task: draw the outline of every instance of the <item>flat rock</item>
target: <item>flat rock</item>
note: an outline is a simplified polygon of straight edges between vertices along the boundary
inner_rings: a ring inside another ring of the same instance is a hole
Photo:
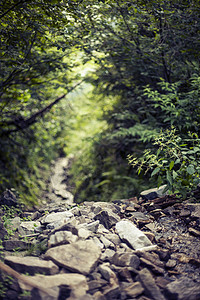
[[[170,283],[166,286],[165,293],[167,299],[172,300],[196,300],[200,299],[200,285],[192,280],[186,277],[183,277],[183,278],[176,280]]]
[[[125,253],[115,253],[115,254],[112,259],[112,263],[116,265],[117,266],[126,267],[124,266],[131,267],[132,267],[136,269],[138,268],[140,264],[140,260],[137,255],[127,252]]]
[[[157,286],[153,277],[148,269],[145,268],[140,271],[139,272],[138,276],[139,280],[141,283],[145,291],[145,295],[146,295],[152,299],[157,300],[165,300],[165,298],[161,292],[158,286]]]
[[[163,185],[158,188],[154,188],[146,190],[140,193],[141,197],[146,200],[152,200],[156,198],[161,197],[167,194],[166,191],[164,194],[164,190],[166,187],[166,185]]]
[[[21,235],[28,235],[35,232],[35,229],[41,225],[40,222],[36,221],[27,221],[25,222],[21,222],[19,227],[18,230]]]
[[[99,220],[102,225],[107,229],[109,229],[118,222],[119,222],[120,218],[117,214],[114,213],[110,210],[102,210],[96,215],[95,215],[94,219],[97,220]]]
[[[123,290],[126,294],[128,296],[132,298],[134,298],[140,295],[144,292],[144,288],[142,286],[140,282],[134,282],[134,283],[129,285],[125,288]]]
[[[134,249],[137,250],[141,248],[152,246],[152,244],[151,242],[144,233],[137,228],[132,222],[125,220],[123,220],[119,222],[115,225],[116,231],[122,240],[124,241]]]
[[[13,251],[17,249],[24,250],[28,249],[32,244],[31,242],[28,242],[20,240],[6,240],[4,241],[3,242],[3,246],[5,250],[9,251]]]
[[[45,253],[45,257],[52,260],[57,264],[73,272],[76,272],[84,274],[89,274],[95,267],[99,259],[101,252],[100,248],[92,241],[91,240],[88,240],[84,241],[79,241],[75,243],[66,245],[58,246],[50,249]]]
[[[102,277],[108,281],[110,281],[111,277],[114,277],[114,273],[110,268],[108,263],[105,263],[101,265],[98,267],[100,274],[101,272]]]
[[[54,212],[48,215],[42,220],[42,224],[54,223],[55,222],[63,220],[69,220],[69,218],[73,217],[73,214],[72,213],[68,211],[63,211],[65,212],[58,212],[56,213]]]
[[[88,288],[86,277],[80,274],[75,274],[71,273],[69,274],[60,274],[48,276],[42,275],[37,275],[29,278],[34,282],[40,286],[45,287],[48,291],[52,291],[57,293],[57,297],[48,298],[48,296],[38,289],[35,291],[33,299],[38,299],[45,300],[49,299],[53,300],[58,299],[59,295],[59,290],[60,288],[64,288],[67,290],[67,294],[71,297],[75,299],[79,299],[82,297],[81,296],[85,295]],[[33,288],[21,282],[19,282],[20,286],[23,290],[32,290]]]
[[[70,244],[75,242],[79,239],[78,238],[75,234],[74,236],[70,231],[57,231],[55,234],[51,235],[48,241],[48,246],[49,248],[52,247],[65,244]]]
[[[27,257],[7,256],[5,258],[5,263],[15,270],[21,273],[27,273],[31,275],[33,275],[36,273],[44,273],[48,275],[53,275],[59,273],[59,269],[52,261],[48,261],[42,260],[36,257],[26,256]]]

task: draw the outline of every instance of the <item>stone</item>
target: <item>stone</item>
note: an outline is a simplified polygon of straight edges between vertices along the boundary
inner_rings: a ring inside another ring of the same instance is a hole
[[[98,229],[100,221],[99,223],[99,220],[97,220],[88,224],[86,224],[86,228],[94,233],[96,233]]]
[[[20,240],[4,240],[3,242],[3,246],[5,250],[9,251],[13,251],[17,249],[24,250],[28,249],[32,244],[31,242],[28,242]]]
[[[100,240],[95,236],[96,237],[92,237],[94,238],[92,239],[95,244],[101,249],[105,248],[104,247],[104,244],[100,242]]]
[[[159,256],[162,261],[167,261],[169,259],[170,255],[170,253],[168,249],[163,249],[159,248],[157,251],[157,252]]]
[[[138,278],[142,285],[143,286],[145,295],[146,295],[152,299],[155,300],[165,300],[165,298],[161,292],[158,286],[157,286],[153,277],[148,269],[145,268],[138,272]]]
[[[58,212],[56,213],[54,212],[45,216],[43,220],[40,222],[43,224],[53,223],[59,221],[63,220],[63,222],[69,220],[69,218],[73,217],[73,214],[69,211],[65,211],[63,212]]]
[[[16,217],[12,219],[8,219],[7,224],[7,225],[9,228],[10,229],[15,230],[19,228],[21,221],[20,217]]]
[[[198,203],[189,203],[188,205],[187,203],[186,209],[189,209],[191,213],[191,217],[194,218],[200,218],[200,204]]]
[[[191,215],[191,214],[190,210],[186,209],[182,209],[179,215],[181,217],[187,217]]]
[[[99,220],[102,225],[107,229],[109,229],[117,223],[120,219],[120,217],[116,214],[109,210],[102,210],[96,215],[95,215],[94,219],[97,220]]]
[[[128,296],[132,298],[134,298],[140,295],[144,292],[144,288],[142,286],[140,282],[134,282],[134,283],[129,285],[125,288],[123,290],[126,294]]]
[[[103,287],[105,287],[107,285],[107,281],[103,279],[99,279],[97,280],[92,280],[88,282],[89,290],[89,292],[93,294],[93,293],[97,291]]]
[[[79,228],[78,231],[78,237],[81,239],[86,239],[91,236],[91,231],[88,230],[84,228]]]
[[[111,277],[115,276],[114,275],[114,273],[110,268],[108,263],[103,263],[105,264],[101,264],[98,268],[99,272],[101,273],[102,277],[108,281],[110,281]]]
[[[44,273],[48,275],[53,275],[59,273],[59,269],[52,261],[48,261],[42,260],[36,257],[26,256],[27,257],[7,256],[5,258],[5,263],[15,270],[21,273],[27,273],[31,275],[33,275],[36,273]]]
[[[15,195],[11,190],[7,189],[6,190],[6,191],[1,194],[0,199],[0,205],[5,205],[10,207],[11,206],[15,206],[15,208],[18,204],[17,199]]]
[[[141,231],[131,222],[126,220],[123,220],[119,222],[115,225],[116,231],[122,240],[124,241],[134,249],[137,250],[141,248],[146,248],[144,247],[152,246],[152,244],[145,234]]]
[[[40,227],[41,223],[40,225],[40,222],[36,221],[28,221],[24,222],[21,222],[21,223],[18,229],[19,234],[24,235],[28,235],[35,232],[35,228]]]
[[[104,236],[103,235],[100,237],[100,241],[104,244],[105,248],[108,248],[109,247],[113,249],[115,248],[115,245]]]
[[[166,185],[163,185],[158,188],[154,188],[146,190],[140,193],[140,195],[143,199],[147,200],[151,200],[155,199],[159,197],[161,197],[167,194],[166,191],[164,194],[164,191],[166,187]]]
[[[157,266],[161,267],[162,269],[164,266],[164,264],[160,259],[158,254],[154,252],[151,253],[147,252],[138,252],[137,255],[138,255],[149,261]]]
[[[79,239],[78,238],[75,234],[74,236],[70,231],[57,231],[55,234],[51,235],[48,241],[48,246],[49,248],[52,247],[65,244],[70,244],[75,242]]]
[[[167,299],[172,300],[196,300],[200,299],[200,287],[199,283],[195,283],[194,281],[187,277],[183,277],[168,284],[164,292]]]
[[[191,227],[189,228],[188,229],[189,233],[197,237],[200,237],[200,231],[197,230]]]
[[[111,211],[116,214],[117,213],[120,211],[119,207],[113,203],[107,202],[96,202],[92,204],[91,209],[93,213],[94,211],[95,215],[99,213],[102,210],[106,211],[107,210]]]
[[[110,261],[115,254],[115,251],[110,249],[106,249],[101,255],[101,257],[100,257],[102,261]]]
[[[66,245],[59,246],[49,249],[45,254],[45,258],[53,260],[55,263],[73,272],[81,273],[85,275],[89,274],[95,267],[100,257],[101,251],[100,249],[94,242],[90,240],[85,240],[87,241],[79,241],[75,243]]]
[[[140,264],[140,260],[137,255],[131,253],[120,253],[116,252],[112,259],[112,263],[116,265],[116,266],[125,267],[125,266],[130,267],[137,269],[138,268]]]
[[[157,266],[148,260],[144,258],[140,258],[141,263],[146,267],[148,267],[148,269],[149,269],[154,273],[159,275],[163,275],[164,273],[164,269],[161,268]]]
[[[122,242],[121,241],[118,235],[116,234],[109,233],[104,235],[107,239],[113,243],[113,244],[118,245]]]
[[[47,295],[38,289],[34,291],[32,295],[34,299],[49,300],[49,299],[53,300],[58,299],[59,294],[59,290],[66,288],[65,289],[65,297],[68,295],[73,298],[76,299],[80,299],[81,296],[85,295],[88,289],[87,280],[86,282],[86,277],[80,274],[75,274],[71,273],[69,274],[60,274],[48,276],[42,275],[37,275],[29,278],[40,286],[45,287],[48,291],[52,291],[57,294],[57,297],[48,298]],[[33,292],[33,288],[28,285],[25,284],[20,281],[19,283],[22,290],[32,290]]]
[[[166,268],[174,268],[176,266],[177,262],[177,261],[173,259],[169,259],[166,264],[166,266],[165,264]]]

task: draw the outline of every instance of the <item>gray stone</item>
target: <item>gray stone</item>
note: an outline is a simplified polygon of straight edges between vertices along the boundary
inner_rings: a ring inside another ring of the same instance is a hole
[[[2,195],[1,193],[0,200],[0,205],[15,206],[15,208],[18,204],[17,199],[15,195],[11,190],[7,189],[5,192],[4,191]]]
[[[68,270],[84,274],[89,274],[95,267],[99,259],[101,252],[100,248],[92,241],[91,240],[88,240],[84,241],[79,241],[75,243],[66,245],[58,246],[50,249],[45,253],[45,257],[52,260],[57,264],[67,269]]]
[[[9,251],[13,251],[17,249],[24,250],[28,249],[32,244],[31,242],[27,242],[20,240],[6,240],[4,241],[3,242],[3,246],[5,250]]]
[[[141,263],[146,267],[148,267],[148,269],[149,269],[154,273],[159,275],[163,275],[165,273],[163,268],[161,268],[158,266],[154,264],[148,260],[144,258],[140,258]]]
[[[74,236],[70,231],[57,231],[55,234],[51,235],[48,242],[48,246],[49,248],[52,247],[65,244],[70,244],[75,242],[79,239],[78,238],[75,234]]]
[[[169,259],[166,264],[166,267],[169,268],[174,268],[176,266],[177,262],[177,261],[173,259]]]
[[[95,293],[93,292],[97,291],[103,287],[107,285],[107,281],[103,279],[100,279],[96,280],[92,280],[88,282],[89,290],[90,293]]]
[[[15,270],[21,273],[29,273],[27,274],[33,275],[36,273],[44,273],[48,275],[53,275],[59,273],[59,269],[52,261],[48,261],[42,260],[36,257],[26,256],[27,257],[7,256],[5,258],[5,263]]]
[[[106,249],[101,255],[101,260],[104,261],[110,261],[115,254],[115,251],[110,249]]]
[[[96,215],[95,215],[94,219],[97,220],[99,220],[102,225],[107,229],[109,229],[118,222],[119,222],[120,218],[117,214],[114,213],[110,210],[102,210]]]
[[[104,244],[105,248],[108,248],[109,247],[113,249],[115,248],[115,245],[104,236],[103,235],[100,237],[100,241]]]
[[[99,220],[97,220],[95,221],[90,223],[86,225],[86,228],[94,233],[96,233],[99,226]]]
[[[88,230],[84,228],[79,228],[78,231],[78,237],[81,239],[86,239],[91,236],[91,231]]]
[[[191,217],[194,218],[200,218],[200,204],[198,203],[190,203],[186,205],[187,209],[189,209],[191,213]]]
[[[104,244],[100,242],[100,240],[95,236],[96,237],[92,237],[94,238],[92,239],[95,244],[101,249],[105,248],[104,247]]]
[[[69,218],[73,217],[73,214],[69,211],[66,211],[62,212],[58,212],[56,213],[54,212],[44,217],[44,218],[41,222],[43,223],[41,224],[46,224],[51,223],[58,222],[62,220],[64,221],[68,221],[69,219]]]
[[[116,234],[109,233],[104,235],[109,241],[110,241],[116,245],[118,245],[122,242],[121,241],[118,235]]]
[[[80,274],[74,274],[72,273],[68,274],[60,274],[48,276],[41,275],[37,275],[29,278],[30,279],[38,285],[45,288],[48,292],[52,291],[55,295],[55,291],[57,295],[58,296],[49,298],[48,295],[39,289],[36,290],[34,289],[33,299],[50,300],[48,299],[53,300],[58,299],[59,293],[59,289],[62,288],[66,288],[70,293],[70,297],[72,298],[66,298],[69,299],[79,299],[84,295],[85,295],[88,288],[86,277]],[[21,282],[19,282],[20,286],[22,290],[33,290],[33,288],[28,285]]]
[[[138,229],[132,222],[126,220],[122,220],[116,224],[116,231],[122,240],[124,241],[134,249],[138,250],[145,247],[152,246],[152,244],[145,234]]]
[[[164,191],[166,187],[166,185],[163,185],[158,188],[154,188],[146,190],[140,193],[141,197],[146,200],[152,200],[156,198],[161,197],[167,194],[167,192],[164,193]]]
[[[21,222],[20,226],[19,226],[18,230],[21,235],[28,235],[35,232],[35,228],[40,227],[41,223],[40,225],[40,222],[36,221],[28,221],[24,222]]]
[[[93,211],[96,215],[97,214],[102,210],[109,210],[115,213],[118,213],[120,210],[118,206],[112,203],[106,202],[95,202],[91,207],[92,213]]]
[[[15,230],[19,228],[21,221],[20,217],[16,217],[12,219],[8,219],[7,225],[9,228],[10,229]]]
[[[108,281],[110,281],[111,277],[114,277],[115,275],[115,274],[111,269],[110,270],[109,263],[103,263],[105,264],[101,264],[98,268],[99,272],[101,273],[102,277]]]
[[[125,288],[123,290],[126,294],[128,296],[132,298],[134,298],[140,295],[144,292],[144,288],[142,286],[140,282],[134,282],[134,283],[129,285]]]
[[[165,293],[167,299],[172,300],[196,300],[200,299],[200,287],[199,283],[196,283],[192,280],[186,277],[184,277],[170,283],[166,286]]]
[[[120,253],[116,252],[112,259],[112,263],[116,265],[116,266],[125,267],[131,267],[135,269],[137,269],[138,268],[140,264],[140,260],[137,255],[131,253]]]
[[[140,271],[139,272],[138,276],[139,280],[141,283],[145,291],[145,294],[149,297],[154,300],[165,300],[165,298],[158,287],[157,286],[153,277],[148,269],[145,268]]]

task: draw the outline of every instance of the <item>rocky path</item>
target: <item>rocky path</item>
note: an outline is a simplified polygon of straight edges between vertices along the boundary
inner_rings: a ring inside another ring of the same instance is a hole
[[[4,263],[0,263],[0,267],[4,270],[1,277],[7,289],[1,288],[1,299],[53,299],[105,300],[109,299],[168,300],[196,300],[200,299],[200,204],[191,203],[187,201],[181,202],[174,197],[164,195],[156,189],[143,192],[140,198],[122,199],[111,203],[99,202],[85,202],[80,205],[73,203],[73,196],[67,191],[64,183],[63,172],[67,166],[65,159],[61,159],[51,179],[52,187],[48,196],[49,202],[35,212],[21,212],[21,218],[18,216],[8,221],[15,235],[9,237],[8,230],[1,222],[0,234],[3,241],[2,255]],[[16,200],[13,194],[8,191],[1,196],[1,204],[6,204],[12,207],[16,205]],[[10,274],[15,280],[11,282],[6,281],[6,274]],[[2,209],[1,216],[5,214]]]

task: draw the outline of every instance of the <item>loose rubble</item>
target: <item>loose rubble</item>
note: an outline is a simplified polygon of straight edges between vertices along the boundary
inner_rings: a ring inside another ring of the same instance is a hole
[[[200,224],[200,204],[178,201],[180,199],[150,190],[143,193],[139,199],[135,198],[118,200],[111,203],[97,202],[85,202],[79,205],[73,203],[71,199],[58,199],[47,204],[33,213],[22,212],[22,215],[29,215],[30,221],[21,221],[12,219],[12,226],[16,229],[14,237],[5,238],[6,229],[1,223],[0,234],[3,243],[2,255],[5,264],[21,274],[32,282],[33,286],[16,278],[2,299],[42,299],[99,300],[115,299],[162,300],[200,300],[200,278],[199,274],[200,262],[199,254]],[[16,202],[11,199],[7,202],[11,205]],[[2,272],[1,279],[3,280],[6,275]],[[7,193],[11,198],[11,194]]]

